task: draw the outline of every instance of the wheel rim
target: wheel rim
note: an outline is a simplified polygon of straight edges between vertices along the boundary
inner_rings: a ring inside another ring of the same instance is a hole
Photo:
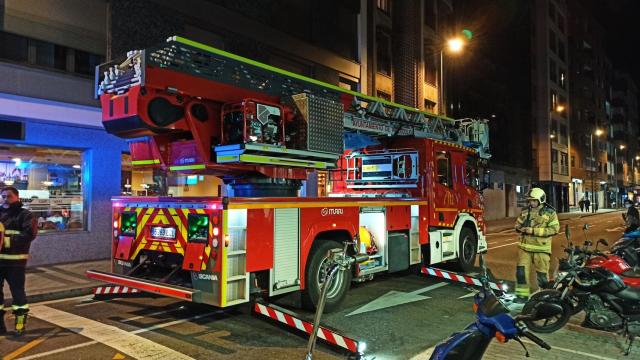
[[[473,243],[471,240],[469,235],[468,235],[463,239],[462,254],[462,260],[466,263],[471,263],[474,253]]]
[[[340,291],[341,288],[344,281],[344,275],[342,270],[338,270],[338,272],[327,290],[327,294],[326,295],[327,299],[336,297]],[[317,282],[320,295],[321,293],[323,284],[327,275],[328,268],[327,263],[327,258],[324,258],[322,262],[319,267],[317,277]]]

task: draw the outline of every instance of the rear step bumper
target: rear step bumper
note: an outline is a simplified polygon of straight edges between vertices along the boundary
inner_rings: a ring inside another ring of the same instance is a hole
[[[158,282],[136,278],[124,275],[110,273],[93,270],[88,270],[85,275],[89,278],[113,284],[132,288],[151,293],[155,293],[183,300],[194,301],[194,297],[201,291],[188,288],[173,285],[169,285]]]

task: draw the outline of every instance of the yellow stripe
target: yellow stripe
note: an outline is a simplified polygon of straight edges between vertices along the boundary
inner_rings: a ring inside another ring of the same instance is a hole
[[[5,230],[5,235],[19,235],[20,233],[20,231],[16,230]]]
[[[1,254],[0,252],[0,259],[9,260],[24,260],[29,258],[29,255],[27,254]]]
[[[11,238],[9,236],[5,236],[3,240],[4,244],[4,247],[8,249],[9,248],[11,247]]]
[[[368,202],[358,201],[356,202],[333,202],[311,203],[292,202],[270,203],[232,203],[228,205],[228,209],[255,209],[278,208],[309,208],[332,207],[355,207],[380,206],[423,205],[427,205],[427,201],[390,201]]]
[[[47,333],[31,341],[8,354],[3,356],[2,360],[12,360],[16,358],[22,354],[39,345],[62,330],[61,328],[54,328]]]
[[[458,209],[454,208],[435,208],[435,211],[456,211],[457,213]]]
[[[225,308],[227,301],[227,257],[228,249],[224,243],[224,237],[222,237],[221,242],[222,253],[221,256],[221,262],[220,285],[220,306]],[[228,234],[228,210],[223,210],[222,219],[222,234]]]

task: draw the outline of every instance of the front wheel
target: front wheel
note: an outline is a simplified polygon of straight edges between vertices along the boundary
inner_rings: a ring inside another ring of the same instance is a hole
[[[310,310],[315,310],[319,302],[322,288],[327,274],[328,267],[326,263],[328,251],[334,249],[343,249],[343,245],[336,241],[321,240],[313,246],[310,252],[305,273],[305,290],[302,298],[304,307]],[[327,291],[324,309],[325,312],[330,312],[338,309],[345,297],[350,286],[352,276],[350,270],[339,270],[335,276]]]
[[[522,310],[522,315],[533,314],[535,313],[541,316],[540,320],[528,320],[524,321],[527,326],[531,331],[539,333],[552,333],[562,328],[568,322],[571,317],[573,312],[573,308],[570,304],[560,299],[560,293],[555,290],[542,290],[533,295],[524,306]],[[561,310],[545,317],[543,306],[546,304],[553,304],[561,306]]]
[[[476,257],[477,253],[477,240],[476,235],[474,231],[467,227],[463,227],[461,230],[460,235],[458,258],[457,266],[460,270],[464,272],[468,272],[472,271],[475,264]]]

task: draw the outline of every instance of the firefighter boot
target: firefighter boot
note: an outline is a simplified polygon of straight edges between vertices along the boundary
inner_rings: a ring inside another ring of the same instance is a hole
[[[4,310],[0,310],[0,335],[2,335],[6,334],[7,331],[4,320],[5,311]]]
[[[24,333],[26,329],[27,317],[27,315],[29,311],[28,309],[18,309],[14,311],[15,321],[15,330],[14,335],[17,336],[22,336]]]

